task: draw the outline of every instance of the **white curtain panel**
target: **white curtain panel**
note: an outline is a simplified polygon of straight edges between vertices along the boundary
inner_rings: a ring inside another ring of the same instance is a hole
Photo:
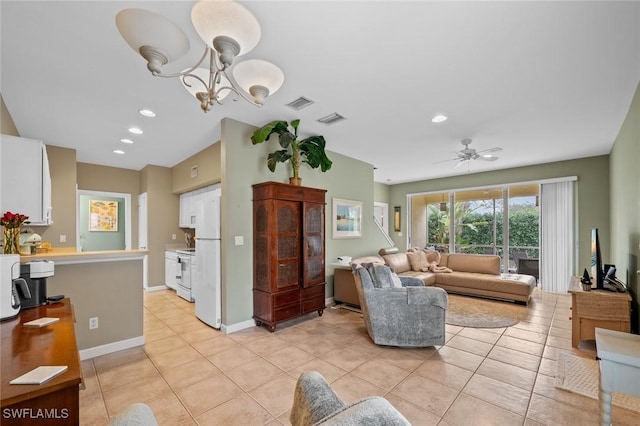
[[[563,182],[546,183],[541,185],[541,227],[540,280],[542,290],[552,292],[567,292],[571,276],[575,274],[575,239],[574,232],[575,226],[574,203],[574,181],[565,181]]]

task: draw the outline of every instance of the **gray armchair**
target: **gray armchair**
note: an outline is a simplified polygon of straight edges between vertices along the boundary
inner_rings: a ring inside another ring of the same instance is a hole
[[[150,407],[143,403],[132,403],[121,412],[108,421],[108,426],[157,426],[158,424],[154,415]]]
[[[347,405],[335,394],[326,381],[318,372],[306,372],[301,374],[297,382],[294,397],[294,401],[290,417],[291,425],[296,426],[325,425],[356,426],[362,425],[373,426],[401,426],[410,425],[407,419],[385,399],[379,396],[365,398],[351,405]]]
[[[381,345],[408,347],[424,347],[445,344],[445,319],[448,300],[446,291],[436,287],[425,287],[420,279],[408,277],[399,277],[386,265],[365,264],[360,267],[354,267],[355,283],[366,328],[374,343]]]

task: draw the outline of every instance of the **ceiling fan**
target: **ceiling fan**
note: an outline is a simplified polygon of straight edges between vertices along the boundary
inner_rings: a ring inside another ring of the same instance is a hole
[[[459,167],[459,166],[472,160],[493,161],[497,160],[499,157],[490,153],[501,151],[503,149],[500,147],[495,147],[483,150],[477,151],[476,149],[468,147],[472,141],[471,139],[467,138],[460,141],[464,145],[464,149],[456,152],[457,156],[456,158],[449,159],[437,162],[435,163],[440,163],[450,161],[458,161],[455,167]]]

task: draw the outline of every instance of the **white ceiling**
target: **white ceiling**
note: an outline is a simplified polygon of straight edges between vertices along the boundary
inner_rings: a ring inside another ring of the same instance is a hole
[[[47,144],[77,149],[77,161],[139,170],[148,164],[171,167],[218,140],[223,116],[260,126],[273,119],[301,119],[301,134],[324,134],[329,150],[374,164],[376,182],[397,183],[605,154],[610,152],[640,79],[640,2],[553,2],[243,1],[262,25],[262,40],[245,58],[264,58],[280,66],[285,74],[285,85],[259,109],[241,100],[214,107],[206,115],[177,79],[153,78],[142,59],[122,40],[113,20],[118,11],[131,7],[147,8],[168,17],[184,30],[192,44],[189,56],[165,67],[168,71],[181,70],[195,63],[205,49],[190,22],[191,1],[1,1],[1,93],[21,136],[42,139]],[[455,161],[433,164],[454,157],[462,138],[473,138],[472,147],[479,150],[498,146],[503,148],[496,162],[474,161],[456,169]],[[132,147],[119,142],[132,124],[145,130]],[[300,112],[284,106],[301,95],[316,102]],[[336,111],[348,120],[327,127],[315,120]],[[156,119],[142,118],[137,112],[143,106],[159,113]],[[439,125],[429,121],[437,112],[449,115],[449,120]],[[119,147],[127,152],[123,157],[111,153]]]

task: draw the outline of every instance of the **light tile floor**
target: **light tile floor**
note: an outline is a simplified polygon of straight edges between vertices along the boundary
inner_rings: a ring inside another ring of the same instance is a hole
[[[592,358],[596,352],[588,345],[577,350],[571,347],[570,298],[568,294],[543,294],[537,288],[528,307],[518,306],[521,322],[510,328],[484,329],[447,326],[447,343],[441,348],[405,349],[376,346],[369,340],[360,314],[349,310],[328,308],[321,318],[315,313],[278,326],[276,333],[270,333],[263,327],[254,327],[228,335],[204,325],[194,315],[194,305],[178,298],[172,290],[144,293],[144,346],[114,353],[81,362],[87,388],[79,393],[81,425],[102,424],[132,402],[147,402],[161,425],[287,425],[297,376],[303,371],[318,370],[343,400],[349,403],[370,395],[383,395],[415,425],[598,425],[598,406],[596,400],[553,388],[559,353],[566,352]],[[640,425],[640,415],[613,406],[613,424],[618,425]]]

